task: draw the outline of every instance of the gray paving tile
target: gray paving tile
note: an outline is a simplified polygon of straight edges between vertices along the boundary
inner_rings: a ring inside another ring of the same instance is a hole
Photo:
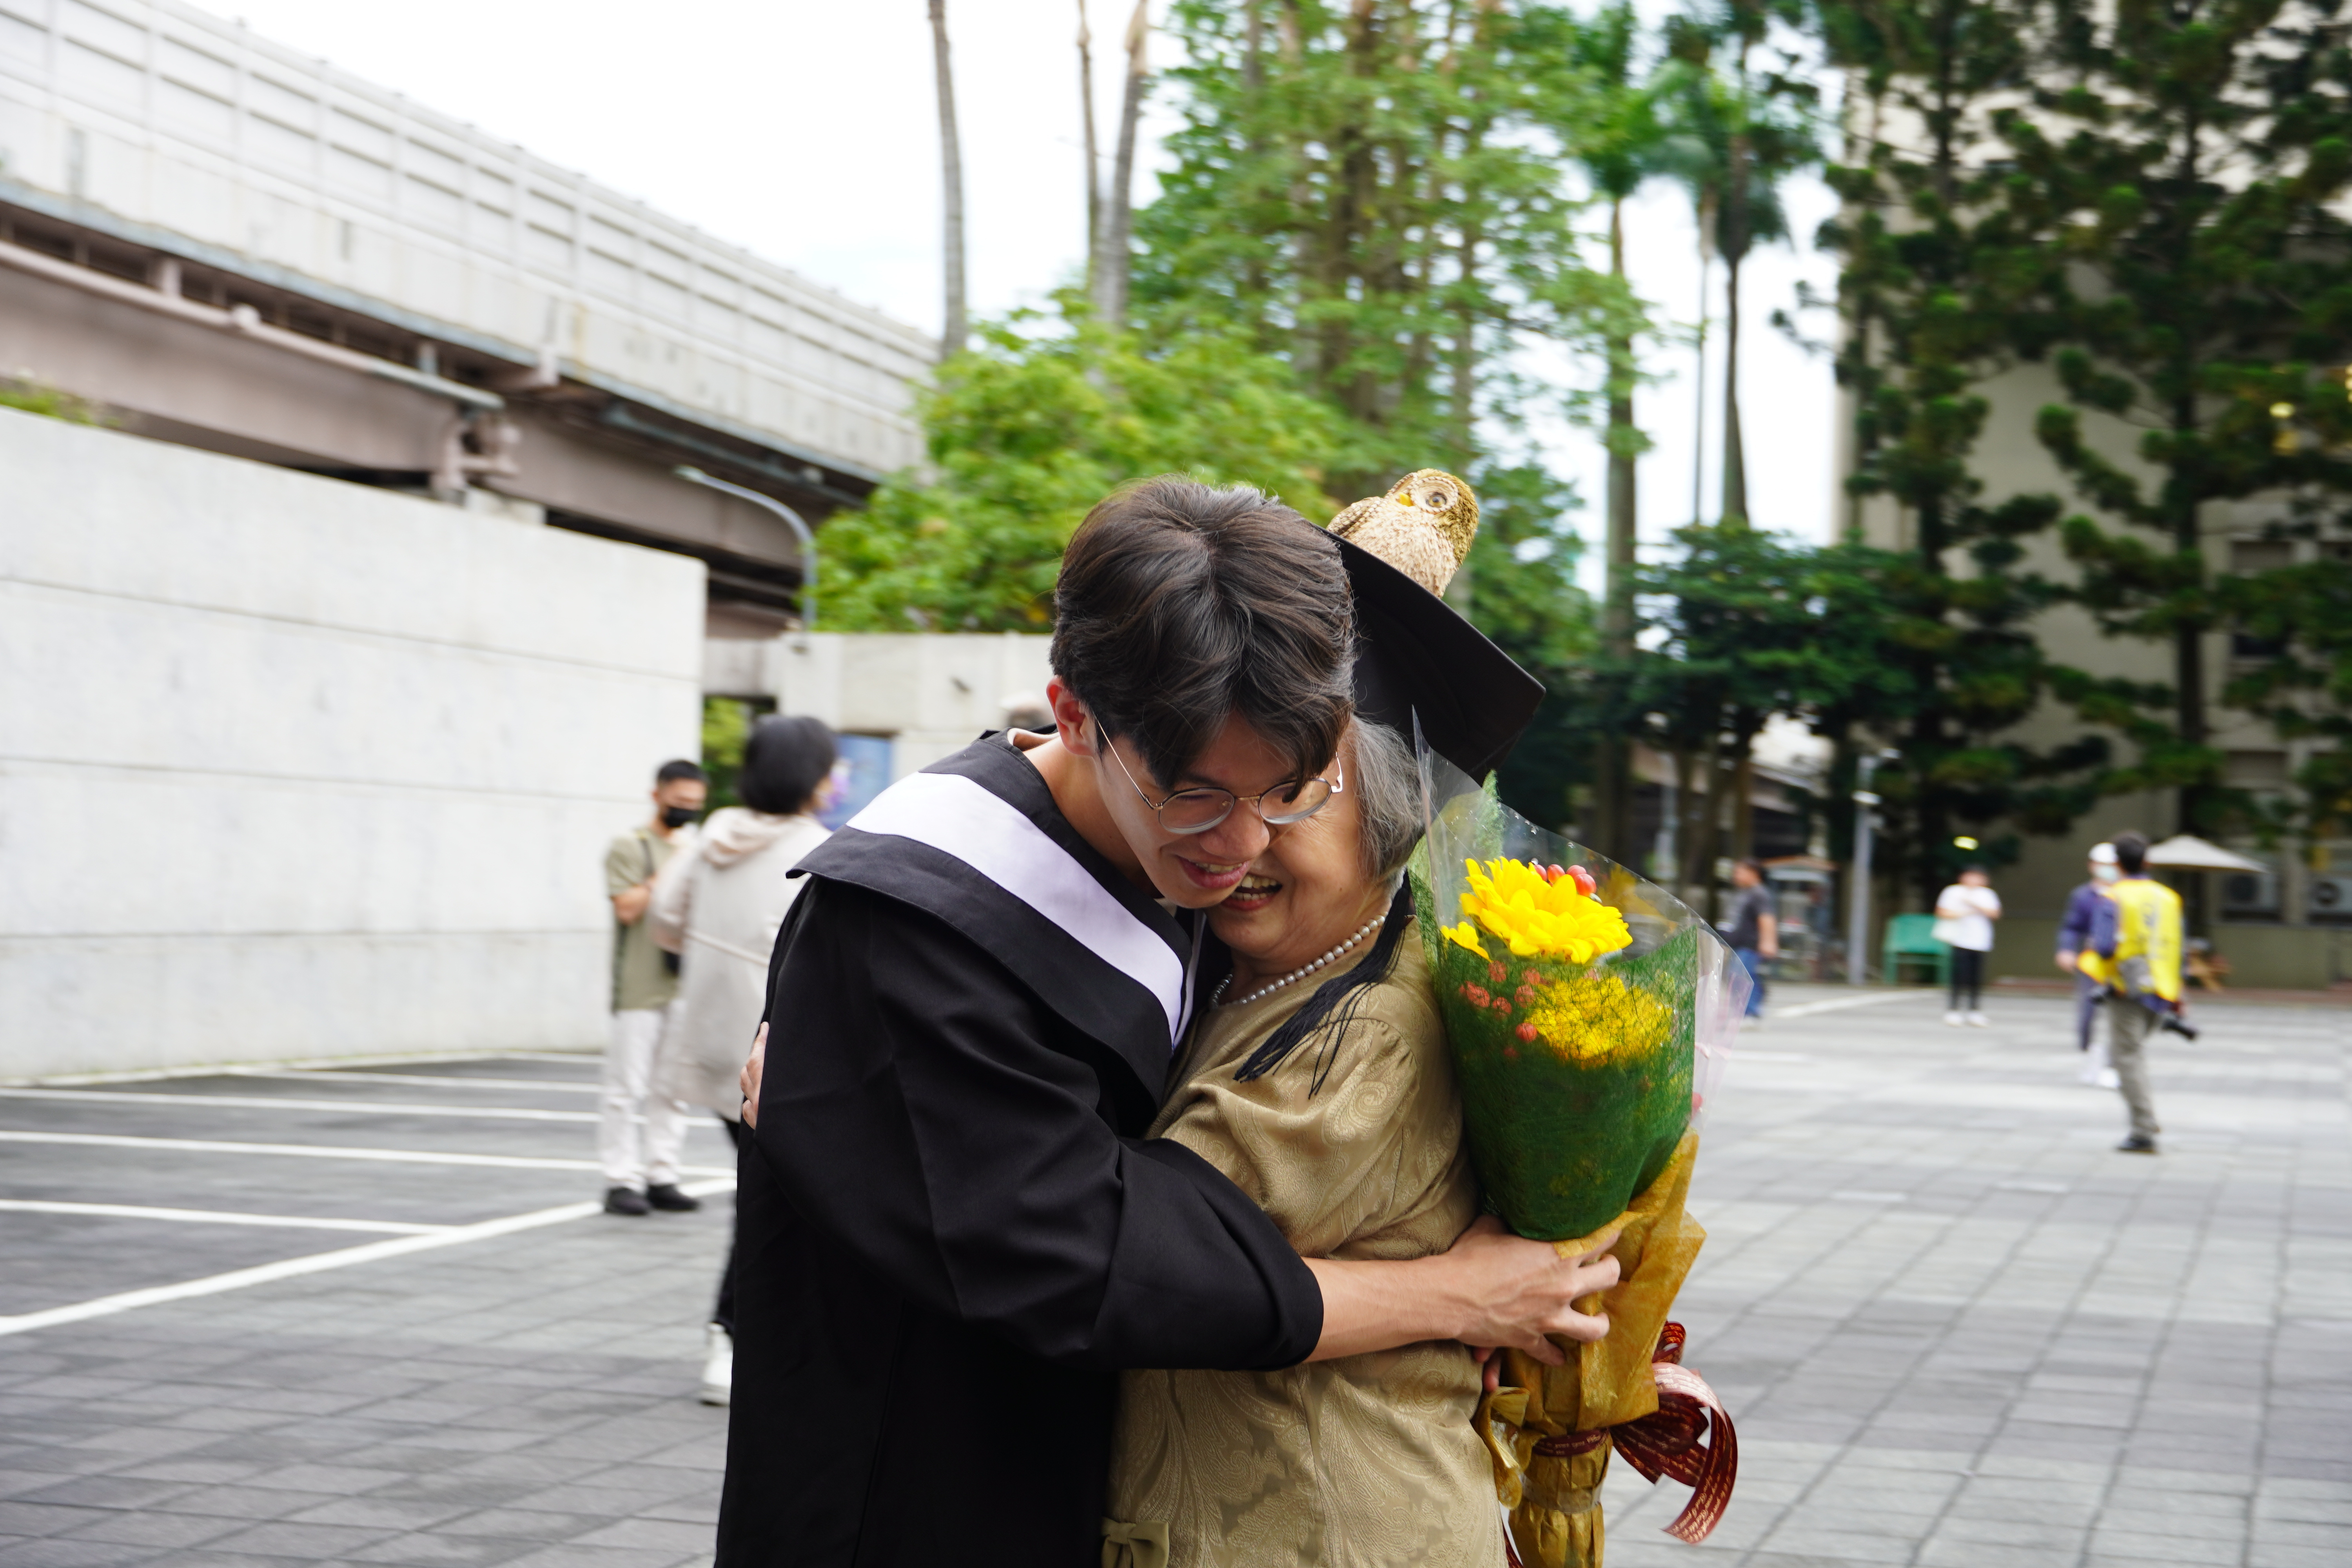
[[[2335,1450],[2352,1415],[2352,1208],[2342,1111],[2347,1014],[2220,1005],[2200,1051],[2158,1064],[2170,1145],[2159,1163],[2116,1159],[2114,1097],[2074,1089],[2062,1001],[1995,996],[1995,1030],[1943,1031],[1916,1001],[1772,1024],[1743,1043],[1811,1056],[1803,1074],[1737,1063],[1707,1130],[1692,1202],[1713,1233],[1676,1312],[1692,1331],[1689,1358],[1740,1416],[1744,1478],[1722,1530],[1697,1553],[1656,1533],[1685,1494],[1611,1479],[1612,1568],[1848,1568],[1872,1562],[2032,1568],[2171,1561],[2140,1539],[2298,1568],[2352,1532],[2352,1458]],[[163,1548],[173,1568],[293,1562],[666,1565],[708,1559],[726,1416],[693,1404],[700,1320],[726,1235],[723,1205],[673,1225],[580,1225],[163,1308],[0,1342],[0,1499],[46,1532],[7,1545],[138,1550],[136,1542],[81,1540],[83,1524],[221,1533]],[[525,1173],[495,1186],[431,1170],[323,1168],[306,1201],[321,1212],[427,1220],[482,1217],[578,1197],[579,1183]],[[384,1121],[386,1142],[578,1155],[573,1131]],[[185,1203],[245,1201],[282,1187],[284,1172],[197,1162]],[[43,1194],[123,1202],[108,1160],[47,1172]],[[212,1241],[189,1226],[153,1255],[191,1274]],[[1836,1196],[1853,1191],[1909,1194],[1901,1204]],[[298,1135],[299,1119],[272,1115],[273,1139]],[[2063,1186],[2059,1194],[2002,1189],[2009,1180]]]
[[[299,1523],[280,1520],[247,1527],[211,1543],[211,1550],[245,1552],[266,1556],[293,1557],[313,1562],[336,1558],[385,1539],[392,1531],[336,1525]]]

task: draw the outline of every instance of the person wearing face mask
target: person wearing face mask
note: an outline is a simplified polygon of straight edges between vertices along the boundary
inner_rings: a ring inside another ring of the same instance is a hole
[[[673,855],[691,841],[693,826],[708,797],[707,775],[696,763],[673,759],[656,773],[651,819],[612,840],[605,858],[606,883],[614,911],[613,1022],[604,1058],[599,1108],[598,1152],[605,1184],[604,1212],[625,1215],[698,1209],[700,1202],[678,1189],[677,1165],[688,1124],[686,1108],[658,1089],[656,1072],[667,1019],[677,991],[677,962],[657,946],[646,919],[658,874]]]
[[[2093,847],[2087,858],[2088,880],[2073,890],[2058,931],[2055,962],[2060,971],[2075,975],[2077,1049],[2085,1055],[2082,1079],[2084,1083],[2112,1089],[2117,1086],[2117,1077],[2109,1061],[2105,1040],[2095,1037],[2094,1025],[2104,987],[2078,969],[2080,955],[2089,945],[2100,902],[2121,874],[2113,844],[2103,842]]]
[[[740,1146],[743,1134],[736,1079],[764,1010],[767,960],[783,920],[805,883],[792,874],[800,858],[828,837],[817,816],[829,795],[837,747],[830,728],[814,717],[769,715],[751,727],[734,786],[741,805],[717,810],[699,830],[694,848],[674,856],[656,884],[648,921],[656,942],[680,958],[679,988],[666,1033],[656,1092],[717,1113],[731,1142]],[[732,1385],[732,1258],[721,1271],[719,1294],[706,1328],[705,1365],[700,1397],[705,1404],[728,1405]]]

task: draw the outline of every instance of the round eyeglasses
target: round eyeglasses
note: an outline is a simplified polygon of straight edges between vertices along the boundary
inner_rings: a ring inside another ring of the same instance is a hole
[[[1254,795],[1241,796],[1220,787],[1198,786],[1178,790],[1156,804],[1134,779],[1132,773],[1097,725],[1097,745],[1113,757],[1141,800],[1151,809],[1163,830],[1179,835],[1194,835],[1211,830],[1227,819],[1238,805],[1248,802],[1269,827],[1286,826],[1313,816],[1344,789],[1344,771],[1335,767],[1333,780],[1313,777],[1291,781]]]

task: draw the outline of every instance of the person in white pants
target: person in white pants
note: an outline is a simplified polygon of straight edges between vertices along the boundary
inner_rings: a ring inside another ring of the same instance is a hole
[[[698,1209],[700,1203],[677,1186],[677,1163],[687,1127],[687,1109],[663,1089],[662,1052],[677,987],[674,960],[656,944],[646,919],[658,873],[674,854],[692,842],[692,825],[707,799],[708,779],[698,765],[681,760],[664,763],[656,775],[651,819],[612,841],[605,860],[607,887],[615,917],[612,1034],[604,1063],[598,1142],[606,1213],[631,1215]]]

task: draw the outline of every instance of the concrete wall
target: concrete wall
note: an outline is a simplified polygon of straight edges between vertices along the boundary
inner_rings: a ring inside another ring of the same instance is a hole
[[[704,587],[699,562],[172,446],[0,410],[0,1078],[165,1065],[450,1048],[594,1047],[604,1035],[610,931],[599,865],[605,839],[642,815],[652,767],[697,748]]]
[[[817,634],[758,640],[711,639],[706,647],[704,689],[714,695],[773,699],[782,712],[816,717],[839,731],[889,736],[895,741],[891,761],[896,777],[913,773],[967,744],[983,731],[1002,727],[1005,700],[1024,693],[1042,700],[1049,676],[1049,636],[1016,634]]]

